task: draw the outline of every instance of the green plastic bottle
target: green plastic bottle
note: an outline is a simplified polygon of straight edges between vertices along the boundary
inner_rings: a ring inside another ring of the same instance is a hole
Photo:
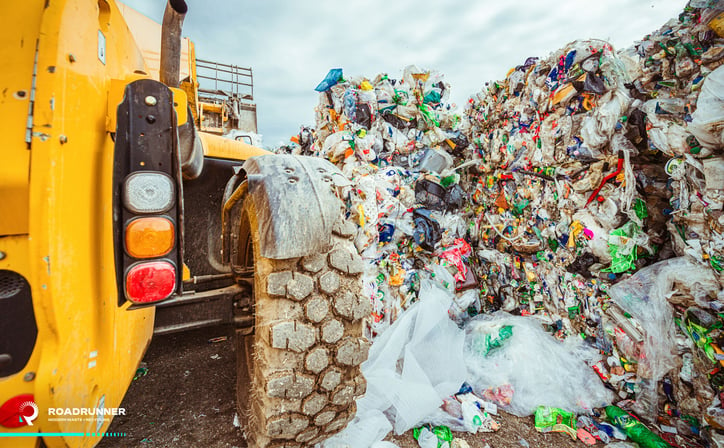
[[[630,439],[638,444],[642,448],[672,448],[671,445],[664,440],[659,436],[647,428],[645,425],[617,406],[612,405],[605,408],[605,412],[607,417],[610,422],[622,430]]]

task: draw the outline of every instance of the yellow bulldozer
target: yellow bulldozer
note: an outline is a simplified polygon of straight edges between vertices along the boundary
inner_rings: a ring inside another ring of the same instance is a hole
[[[356,226],[344,219],[337,189],[343,182],[341,172],[322,159],[277,155],[223,135],[249,124],[250,97],[235,91],[222,100],[200,87],[198,69],[207,62],[196,59],[193,44],[180,36],[187,5],[181,0],[168,1],[162,24],[156,24],[113,0],[3,0],[0,4],[0,142],[0,447],[91,447],[100,442],[119,406],[154,333],[158,334],[223,324],[235,326],[237,362],[237,406],[250,447],[309,447],[342,429],[355,413],[354,399],[366,390],[358,365],[366,358],[368,343],[362,336],[362,319],[369,314],[369,300],[360,295],[363,264],[351,241]]]

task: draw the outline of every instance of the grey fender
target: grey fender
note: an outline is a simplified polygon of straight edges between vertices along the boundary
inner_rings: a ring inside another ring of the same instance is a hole
[[[265,155],[252,157],[245,162],[242,168],[246,173],[248,187],[247,200],[252,200],[256,211],[259,230],[261,255],[266,258],[277,259],[290,259],[330,250],[333,225],[340,219],[342,203],[334,193],[335,186],[347,182],[343,174],[331,163],[321,158],[287,155]]]

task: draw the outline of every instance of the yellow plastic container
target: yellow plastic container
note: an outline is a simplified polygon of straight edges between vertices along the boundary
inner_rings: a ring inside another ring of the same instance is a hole
[[[724,37],[724,11],[722,11],[709,22],[709,26],[719,37]]]

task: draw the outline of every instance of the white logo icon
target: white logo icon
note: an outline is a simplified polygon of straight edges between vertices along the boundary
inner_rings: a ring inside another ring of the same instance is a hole
[[[33,421],[38,417],[39,413],[39,408],[34,402],[30,401],[25,401],[27,402],[22,403],[19,408],[19,412],[21,416],[20,418],[24,420],[27,425],[33,426]],[[32,408],[33,412],[30,416],[25,415],[25,409],[29,407]]]

